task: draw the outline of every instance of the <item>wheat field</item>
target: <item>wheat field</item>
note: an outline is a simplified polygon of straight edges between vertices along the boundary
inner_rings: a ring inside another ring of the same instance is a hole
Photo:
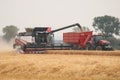
[[[44,54],[19,54],[14,51],[4,51],[0,52],[0,80],[120,80],[120,56],[118,55],[119,53],[120,55],[120,51],[106,51],[108,52],[102,51],[70,51],[72,52],[64,51],[51,51],[47,52]],[[95,54],[95,53],[98,55],[88,55],[88,53]],[[103,53],[107,54],[103,56],[97,54],[105,54]],[[77,53],[81,53],[81,55],[76,55],[74,54],[79,54]],[[108,55],[110,54],[117,54],[117,55],[113,56],[115,55]],[[66,53],[67,55],[64,54]],[[87,54],[85,55],[82,54]]]

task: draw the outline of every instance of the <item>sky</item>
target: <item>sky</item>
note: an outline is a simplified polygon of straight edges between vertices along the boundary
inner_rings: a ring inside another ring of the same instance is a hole
[[[108,15],[116,17],[120,19],[120,5],[119,7],[120,0],[0,0],[0,35],[3,35],[2,30],[2,28],[9,25],[13,25],[17,26],[20,30],[20,31],[24,31],[24,28],[29,27],[38,27],[43,26],[48,27],[52,27],[52,29],[56,29],[62,27],[76,23],[78,23],[82,26],[86,26],[93,30],[92,25],[92,24],[94,17]],[[56,34],[61,36],[63,34],[59,34],[63,32],[59,32],[60,33],[56,33]],[[66,30],[69,31],[70,31],[70,29]],[[62,31],[64,32],[66,31]]]

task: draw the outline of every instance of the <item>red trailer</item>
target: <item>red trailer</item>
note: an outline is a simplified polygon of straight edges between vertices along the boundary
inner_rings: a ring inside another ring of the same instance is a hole
[[[92,31],[88,31],[90,32],[72,32],[64,33],[63,36],[63,40],[65,43],[78,45],[79,46],[83,48],[85,48],[85,47],[88,42],[88,40],[89,42],[92,36]]]

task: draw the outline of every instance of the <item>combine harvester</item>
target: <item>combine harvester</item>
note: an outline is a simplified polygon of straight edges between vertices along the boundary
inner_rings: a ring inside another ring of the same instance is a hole
[[[103,39],[102,36],[103,35],[93,35],[93,32],[91,31],[83,32],[82,27],[77,23],[75,24],[64,27],[54,30],[50,30],[52,29],[49,27],[40,27],[30,28],[26,28],[26,32],[22,32],[18,33],[18,34],[15,39],[15,42],[13,46],[15,49],[16,47],[18,52],[19,51],[21,53],[39,53],[44,52],[48,50],[112,50],[112,47],[109,41]],[[81,32],[71,32],[63,33],[63,43],[59,43],[59,44],[54,43],[54,33],[68,28],[74,27],[77,26],[80,28]]]

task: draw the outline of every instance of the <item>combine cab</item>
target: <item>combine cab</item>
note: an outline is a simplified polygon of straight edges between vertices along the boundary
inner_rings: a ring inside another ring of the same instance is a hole
[[[72,50],[70,49],[74,50],[87,49],[89,50],[90,49],[98,49],[98,47],[102,50],[107,49],[105,48],[111,49],[111,46],[108,47],[109,43],[110,45],[109,41],[108,43],[104,41],[102,40],[101,39],[97,45],[97,42],[94,42],[93,37],[96,37],[92,35],[92,31],[86,32],[82,32],[82,30],[81,26],[77,23],[72,25],[71,25],[61,28],[55,30],[51,30],[51,28],[49,27],[42,27],[28,28],[27,27],[26,32],[19,33],[15,39],[15,42],[13,46],[15,49],[16,47],[18,52],[19,51],[21,53],[39,53],[43,52],[47,50]],[[74,27],[77,26],[80,28],[81,32],[75,32],[63,33],[63,43],[59,44],[55,44],[54,41],[54,34],[55,32],[63,30],[69,28]],[[102,45],[107,45],[107,48],[106,46],[102,47],[104,46]],[[105,42],[105,44],[103,43]]]

